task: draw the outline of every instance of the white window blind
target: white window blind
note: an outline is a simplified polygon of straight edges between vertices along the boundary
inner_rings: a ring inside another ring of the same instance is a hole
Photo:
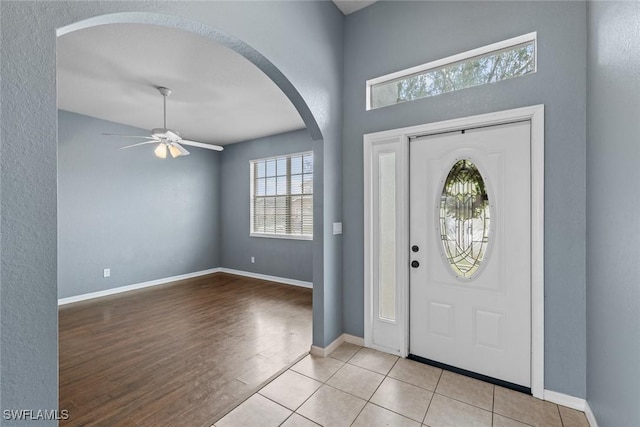
[[[251,181],[251,227],[250,232],[252,236],[309,239],[313,237],[313,156],[312,152],[308,152],[250,161]]]

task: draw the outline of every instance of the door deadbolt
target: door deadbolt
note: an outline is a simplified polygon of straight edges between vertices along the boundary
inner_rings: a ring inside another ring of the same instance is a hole
[[[411,248],[412,252],[417,252],[419,251],[419,247],[417,245],[413,245]]]
[[[420,264],[419,263],[417,260],[415,260],[411,262],[411,267],[416,268],[418,268]]]

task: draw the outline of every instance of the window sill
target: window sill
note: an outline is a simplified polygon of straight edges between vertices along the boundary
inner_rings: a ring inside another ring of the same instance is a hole
[[[258,233],[254,233],[250,233],[250,237],[271,238],[279,239],[302,240],[313,240],[313,235],[298,235],[280,234]]]

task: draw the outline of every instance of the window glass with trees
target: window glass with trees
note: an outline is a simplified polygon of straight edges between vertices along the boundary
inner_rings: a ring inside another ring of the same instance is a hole
[[[536,71],[536,47],[535,34],[511,39],[519,43],[509,45],[510,40],[451,57],[418,67],[402,72],[392,74],[390,78],[381,77],[368,82],[369,98],[368,109],[372,109],[428,97],[525,75]],[[498,49],[491,49],[500,45],[505,46]],[[531,39],[521,43],[527,37]]]
[[[250,232],[251,236],[303,239],[312,239],[313,235],[313,156],[312,152],[308,152],[250,161],[251,197],[251,225]]]

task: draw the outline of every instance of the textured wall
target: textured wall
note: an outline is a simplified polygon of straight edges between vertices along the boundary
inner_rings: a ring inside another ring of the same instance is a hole
[[[124,150],[116,149],[137,142],[130,139],[102,136],[102,132],[145,136],[147,131],[60,110],[58,128],[58,297],[63,298],[218,267],[220,259],[220,191],[219,161],[223,153],[188,146],[191,155],[173,159],[158,159],[153,153],[155,144]],[[103,278],[103,268],[111,268],[111,277]]]
[[[222,249],[221,266],[234,269],[312,282],[312,241],[302,240],[249,237],[250,217],[250,187],[249,164],[251,160],[312,150],[312,141],[306,129],[225,146],[222,157],[221,170],[222,193],[221,214],[222,223],[221,242]],[[256,261],[253,265],[250,260],[253,255]]]
[[[587,178],[587,317],[587,400],[601,426],[640,426],[640,409],[638,396],[640,344],[640,247],[638,243],[640,234],[639,203],[636,186],[640,178],[640,72],[640,2],[588,2],[588,77]]]
[[[343,142],[344,272],[344,332],[363,336],[363,134],[378,131],[538,104],[545,105],[545,388],[585,398],[585,215],[586,7],[583,2],[381,2],[348,16],[345,29],[344,122]],[[532,75],[365,112],[365,81],[369,79],[534,31],[538,32],[538,72]]]
[[[320,346],[328,344],[342,332],[341,238],[331,235],[331,222],[338,220],[342,211],[341,180],[342,79],[343,57],[342,43],[343,17],[331,2],[175,2],[133,1],[96,2],[92,1],[24,2],[1,1],[0,6],[1,107],[0,154],[0,231],[0,311],[2,330],[0,353],[1,399],[0,408],[57,408],[57,356],[56,179],[57,171],[55,54],[56,32],[92,25],[120,22],[152,23],[192,31],[230,47],[247,57],[279,85],[297,108],[314,139],[313,147],[316,158],[315,237],[313,244],[314,272],[313,343]]]

